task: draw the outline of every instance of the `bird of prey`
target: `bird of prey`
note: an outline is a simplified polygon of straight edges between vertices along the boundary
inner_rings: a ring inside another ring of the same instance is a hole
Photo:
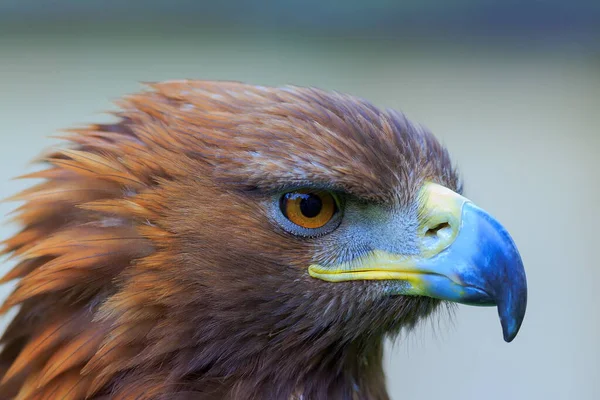
[[[448,302],[497,307],[506,342],[514,339],[526,309],[526,280],[521,258],[509,234],[494,218],[463,196],[461,182],[446,149],[425,129],[398,112],[381,109],[352,96],[310,88],[254,86],[240,83],[184,80],[149,84],[148,90],[120,99],[116,121],[66,131],[66,144],[40,157],[46,168],[24,177],[43,180],[10,200],[23,201],[14,218],[24,228],[4,242],[3,253],[18,261],[1,282],[20,279],[0,312],[19,306],[17,314],[1,338],[0,387],[1,399],[277,399],[333,399],[388,400],[382,364],[383,340],[411,327]]]

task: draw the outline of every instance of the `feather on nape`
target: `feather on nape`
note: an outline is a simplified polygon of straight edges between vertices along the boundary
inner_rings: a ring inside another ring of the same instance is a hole
[[[40,158],[49,168],[20,177],[45,181],[7,200],[25,202],[16,211],[13,220],[25,228],[4,242],[2,252],[19,262],[0,280],[0,284],[20,278],[17,287],[0,309],[3,314],[14,306],[20,306],[18,313],[1,338],[3,348],[0,358],[0,393],[16,399],[80,399],[94,394],[123,369],[130,368],[142,360],[129,357],[135,350],[135,339],[146,333],[156,315],[136,314],[136,305],[144,302],[144,297],[169,294],[168,283],[136,280],[137,287],[131,291],[131,297],[125,289],[116,297],[115,281],[136,260],[150,268],[160,268],[168,257],[156,249],[169,247],[170,234],[152,223],[162,206],[152,191],[160,179],[170,179],[182,173],[171,160],[181,156],[181,144],[170,135],[161,116],[165,113],[177,115],[175,93],[181,88],[177,83],[154,85],[156,91],[129,97],[121,103],[120,122],[70,130],[64,138],[73,144],[70,148],[55,151]],[[165,382],[148,377],[138,388],[146,393],[142,397],[151,397],[154,385],[158,394]],[[128,310],[127,315],[119,314],[114,307]],[[203,94],[219,88],[208,85]],[[127,364],[113,362],[120,358],[129,360]],[[210,101],[206,99],[206,108],[210,112]]]

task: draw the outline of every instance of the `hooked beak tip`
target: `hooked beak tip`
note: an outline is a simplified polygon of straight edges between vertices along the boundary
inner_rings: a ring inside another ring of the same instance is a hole
[[[503,331],[504,340],[509,344],[518,334],[525,315],[527,298],[527,294],[526,290],[522,290],[522,291],[513,302],[503,302],[498,305],[498,311]]]

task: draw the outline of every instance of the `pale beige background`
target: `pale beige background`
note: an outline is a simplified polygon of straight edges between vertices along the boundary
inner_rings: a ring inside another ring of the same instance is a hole
[[[599,305],[600,266],[597,262],[600,206],[600,61],[584,56],[575,49],[560,52],[522,48],[519,53],[500,48],[410,46],[392,42],[362,43],[253,36],[165,35],[150,31],[125,35],[111,30],[87,35],[41,34],[0,36],[0,198],[22,189],[26,183],[8,179],[27,171],[26,163],[52,141],[46,138],[61,128],[107,118],[97,113],[110,108],[110,100],[140,88],[137,82],[175,78],[232,79],[261,84],[299,84],[339,90],[367,98],[380,105],[399,109],[430,128],[446,143],[464,174],[468,196],[495,215],[505,224],[521,249],[529,280],[529,308],[520,334],[511,345],[503,342],[496,310],[461,306],[452,320],[444,316],[426,324],[389,348],[386,365],[393,399],[495,400],[516,399],[600,399],[600,316]],[[17,227],[9,225],[0,227],[0,238],[7,238]],[[0,214],[9,212],[15,204],[0,204]],[[5,298],[11,286],[0,287],[0,297]],[[0,267],[4,272],[13,264],[4,261]]]

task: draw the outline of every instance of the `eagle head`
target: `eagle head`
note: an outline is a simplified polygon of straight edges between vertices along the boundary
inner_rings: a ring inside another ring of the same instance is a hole
[[[447,151],[428,130],[410,122],[402,113],[377,108],[366,101],[346,95],[299,87],[270,88],[229,82],[173,81],[150,85],[152,90],[122,99],[117,122],[70,130],[66,138],[72,144],[42,157],[48,168],[27,176],[45,181],[13,198],[24,202],[15,217],[25,228],[6,242],[4,253],[13,255],[19,262],[2,281],[21,280],[2,308],[21,307],[3,337],[0,364],[1,390],[15,398],[222,399],[386,399],[381,360],[383,339],[411,327],[447,302],[497,306],[506,341],[514,339],[525,313],[526,285],[522,262],[510,236],[495,219],[461,195],[462,186]]]

